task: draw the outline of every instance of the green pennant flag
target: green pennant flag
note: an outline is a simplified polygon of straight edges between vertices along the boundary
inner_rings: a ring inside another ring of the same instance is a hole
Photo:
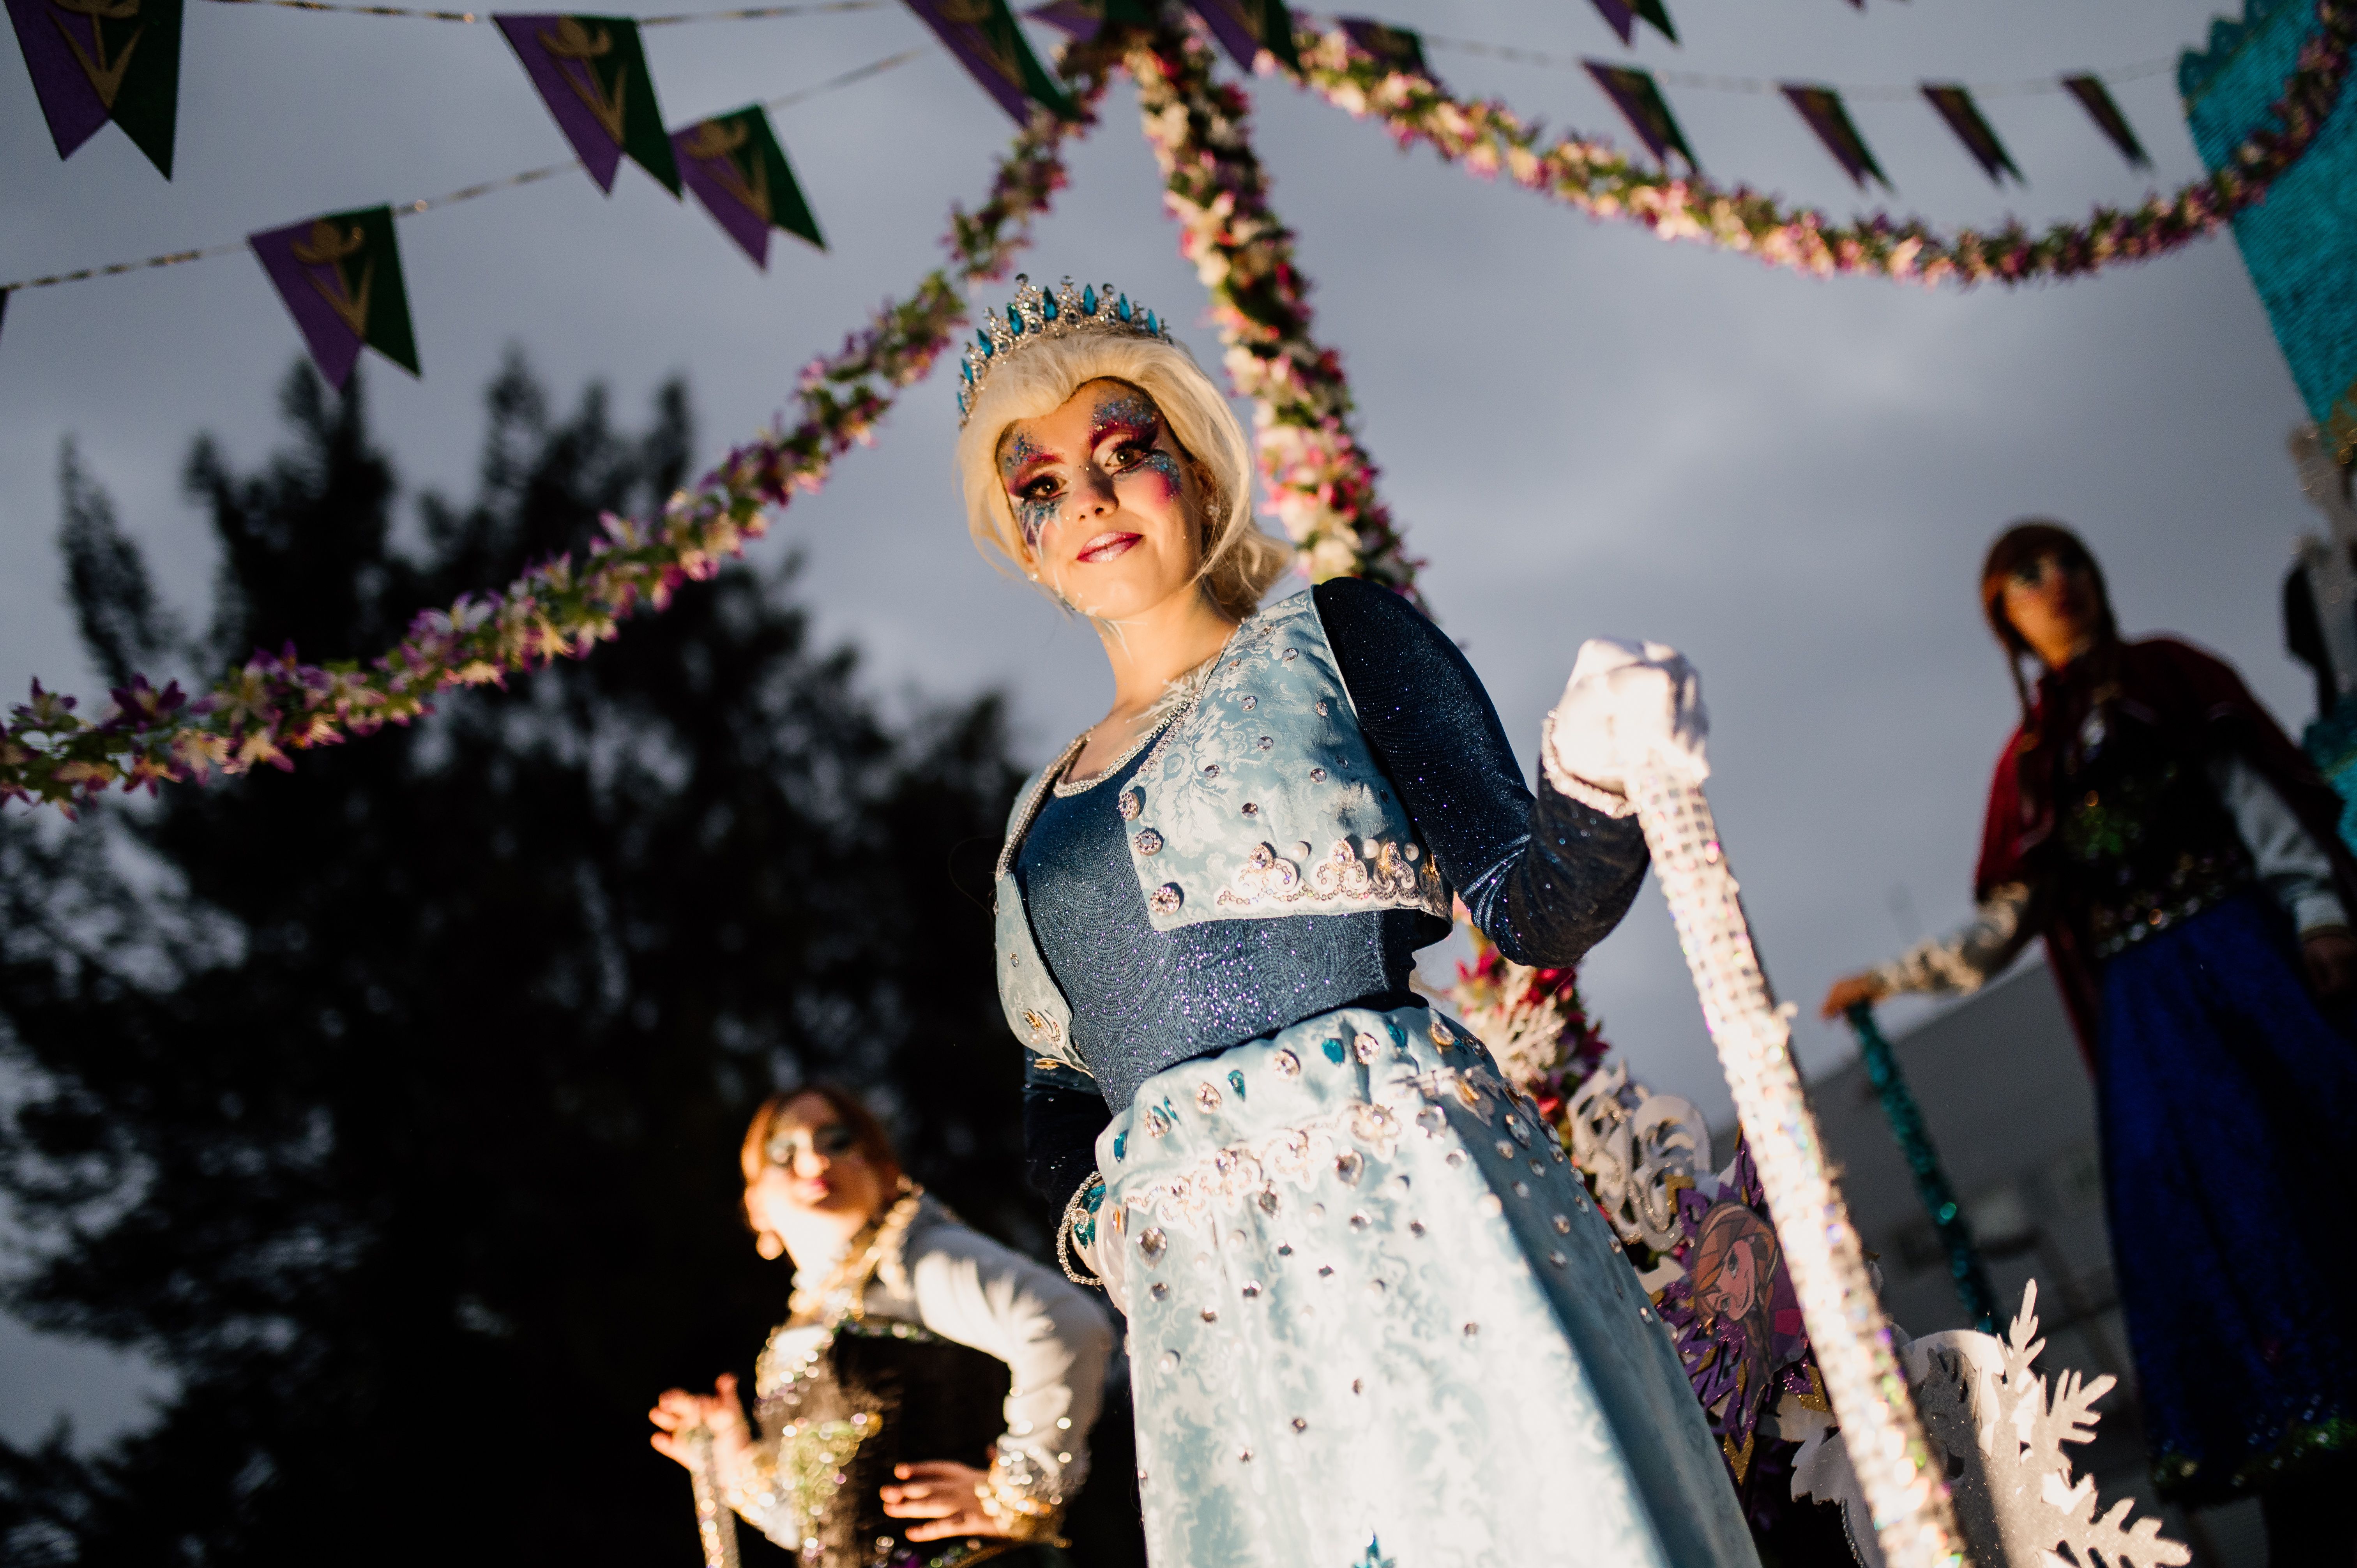
[[[172,175],[183,0],[5,0],[42,112],[60,157],[68,156],[111,118],[167,178]]]
[[[1652,26],[1674,44],[1679,41],[1663,0],[1631,0],[1633,9],[1638,16]]]
[[[390,208],[379,207],[326,215],[249,237],[249,242],[294,317],[323,376],[339,390],[346,383],[362,346],[371,347],[414,375],[421,373]]]

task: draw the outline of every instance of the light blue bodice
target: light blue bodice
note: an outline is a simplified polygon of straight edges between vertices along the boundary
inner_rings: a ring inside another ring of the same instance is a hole
[[[1206,921],[1414,909],[1448,919],[1451,892],[1391,781],[1376,768],[1308,591],[1258,611],[1233,633],[1192,705],[1165,730],[1114,805],[1126,824],[1130,860],[1151,928],[1165,933]],[[996,872],[997,981],[1009,1026],[1029,1050],[1086,1070],[1071,1040],[1071,1012],[1038,950],[1013,865],[1017,851],[1042,800],[1081,747],[1077,740],[1019,791]]]

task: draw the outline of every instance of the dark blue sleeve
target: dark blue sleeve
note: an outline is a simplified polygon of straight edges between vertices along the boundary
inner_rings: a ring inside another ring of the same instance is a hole
[[[1554,790],[1543,779],[1537,797],[1527,788],[1493,705],[1463,653],[1405,598],[1361,579],[1337,578],[1315,586],[1314,601],[1367,742],[1476,924],[1511,960],[1555,968],[1575,963],[1620,922],[1636,894],[1649,860],[1635,818],[1615,820]]]

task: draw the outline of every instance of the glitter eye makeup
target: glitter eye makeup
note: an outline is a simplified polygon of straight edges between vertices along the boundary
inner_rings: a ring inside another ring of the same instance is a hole
[[[1010,433],[1003,443],[998,461],[1002,475],[1008,487],[1017,524],[1027,547],[1036,548],[1042,534],[1059,514],[1062,498],[1062,483],[1052,475],[1043,474],[1025,481],[1021,477],[1026,469],[1054,457],[1020,433]]]
[[[1062,497],[1060,491],[1051,490],[1039,497],[1022,496],[1016,498],[1015,510],[1017,522],[1027,547],[1036,549],[1048,526],[1055,521],[1060,510]],[[1045,487],[1052,482],[1042,478],[1038,484]]]
[[[1160,413],[1151,400],[1137,392],[1125,392],[1106,397],[1092,413],[1092,441],[1101,451],[1109,440],[1118,440],[1106,470],[1115,476],[1145,470],[1158,474],[1175,497],[1182,483],[1177,458],[1157,446],[1163,429]]]
[[[1152,399],[1132,388],[1105,393],[1090,412],[1089,455],[1072,464],[1019,431],[1009,431],[1002,440],[996,459],[1024,545],[1036,551],[1048,528],[1060,520],[1073,481],[1057,469],[1069,466],[1095,472],[1114,482],[1149,472],[1166,488],[1165,499],[1176,499],[1183,491],[1182,467],[1175,455],[1158,447],[1164,428],[1161,413]]]

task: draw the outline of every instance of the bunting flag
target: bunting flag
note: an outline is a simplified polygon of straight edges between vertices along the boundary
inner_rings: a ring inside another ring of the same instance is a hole
[[[1893,188],[1847,115],[1837,92],[1828,88],[1785,83],[1779,87],[1855,183],[1863,188],[1869,176],[1887,189]]]
[[[1634,132],[1665,169],[1672,151],[1683,157],[1691,171],[1700,167],[1652,76],[1644,70],[1587,59],[1582,62],[1598,84],[1621,112]]]
[[[247,239],[294,317],[322,375],[339,391],[347,382],[363,344],[372,348],[415,376],[420,371],[390,208],[382,207],[328,214],[277,230],[252,234]]]
[[[1678,40],[1663,0],[1592,0],[1596,8],[1625,45],[1632,44],[1636,21],[1644,20],[1674,43]]]
[[[1342,16],[1336,19],[1353,45],[1392,70],[1434,79],[1427,64],[1419,36],[1415,31],[1367,18]]]
[[[2150,162],[2135,134],[2109,95],[2101,79],[2093,75],[2078,75],[2062,78],[2061,85],[2080,102],[2132,167],[2150,168]]]
[[[1076,41],[1085,43],[1092,41],[1102,27],[1109,24],[1151,28],[1157,21],[1146,0],[1051,0],[1027,11],[1025,16],[1056,27]]]
[[[1295,42],[1295,24],[1284,0],[1187,0],[1188,4],[1240,67],[1248,71],[1254,70],[1258,52],[1265,48],[1285,67],[1298,75],[1300,67]]]
[[[1077,114],[1075,106],[1035,56],[1005,0],[907,0],[911,8],[932,29],[957,59],[1018,125],[1028,124],[1033,105],[1045,106],[1060,119],[1070,120]]]
[[[47,124],[60,158],[68,157],[111,118],[168,180],[171,173],[175,141],[183,0],[6,0],[8,11]]]
[[[1967,89],[1961,85],[1924,83],[1921,91],[1993,182],[2001,186],[2000,170],[2012,175],[2018,183],[2027,183],[1994,131],[1978,110]]]
[[[775,228],[802,237],[823,252],[825,243],[763,109],[755,104],[726,115],[710,118],[674,133],[670,140],[684,181],[726,233],[765,271],[770,231]]]
[[[566,15],[499,15],[493,16],[572,146],[601,189],[610,194],[619,161],[627,153],[676,198],[682,193],[681,180],[641,48],[637,23],[628,18]]]

